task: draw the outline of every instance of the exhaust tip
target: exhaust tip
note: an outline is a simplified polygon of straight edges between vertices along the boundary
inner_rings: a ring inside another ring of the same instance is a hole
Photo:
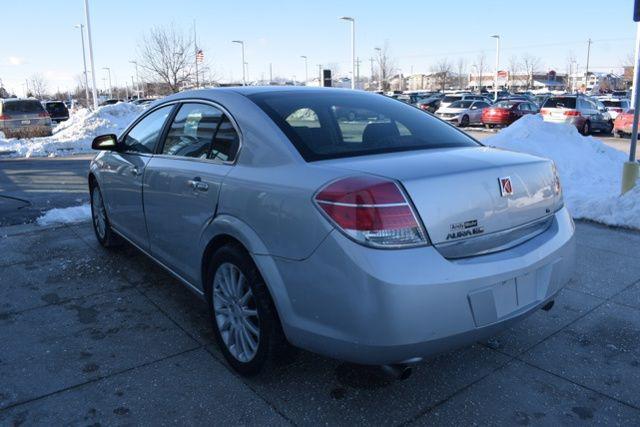
[[[405,380],[409,378],[412,374],[412,369],[409,365],[403,364],[395,364],[391,365],[383,365],[380,367],[382,372],[388,377],[397,380]]]

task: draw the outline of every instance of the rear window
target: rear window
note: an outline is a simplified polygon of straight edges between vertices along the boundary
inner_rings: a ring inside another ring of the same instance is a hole
[[[515,104],[520,103],[517,101],[498,101],[498,102],[492,105],[492,107],[499,108],[510,108]]]
[[[46,110],[50,112],[51,113],[59,114],[63,114],[67,112],[67,109],[63,102],[50,102],[45,105]]]
[[[19,101],[13,101],[5,102],[2,107],[2,112],[9,115],[12,114],[37,114],[45,111],[40,102],[35,100],[21,100]]]
[[[543,108],[565,108],[576,109],[576,97],[549,97],[543,105]]]
[[[457,101],[452,103],[449,107],[452,108],[469,108],[474,101],[472,100],[468,100],[470,101]]]
[[[348,157],[380,153],[450,147],[477,146],[475,141],[453,127],[409,105],[387,98],[369,94],[337,93],[287,93],[269,92],[249,96],[285,133],[306,161],[312,161],[343,157]]]
[[[601,102],[607,107],[621,107],[621,101],[617,100],[605,100]]]
[[[462,96],[445,96],[442,100],[442,102],[447,103],[449,103],[463,99],[462,98]]]

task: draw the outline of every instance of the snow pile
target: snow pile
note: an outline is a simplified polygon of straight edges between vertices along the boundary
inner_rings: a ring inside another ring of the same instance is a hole
[[[42,226],[54,224],[82,222],[91,218],[91,209],[89,203],[83,205],[64,208],[57,208],[49,210],[42,216],[37,219],[37,223]]]
[[[626,154],[608,146],[595,138],[582,136],[574,126],[544,122],[539,115],[529,115],[522,118],[496,135],[483,140],[484,144],[501,148],[528,153],[552,159],[556,163],[563,187],[565,202],[574,218],[588,219],[610,225],[631,227],[640,229],[640,186],[620,197],[621,178],[623,163],[628,159]]]
[[[92,112],[86,109],[82,109],[71,115],[70,119],[55,126],[51,137],[45,137],[22,139],[6,139],[4,135],[0,135],[0,155],[11,157],[25,157],[62,156],[79,153],[91,152],[91,143],[94,137],[102,134],[111,133],[118,134],[143,111],[143,107],[128,103],[118,103],[101,107]]]

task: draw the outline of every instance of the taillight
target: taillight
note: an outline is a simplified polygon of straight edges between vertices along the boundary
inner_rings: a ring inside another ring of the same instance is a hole
[[[579,111],[575,110],[567,110],[569,111],[564,111],[564,116],[568,116],[577,117],[581,116],[581,114]]]
[[[545,109],[541,109],[540,112],[541,115],[549,115],[550,113],[550,111]]]
[[[1,115],[0,113],[0,120],[10,120],[10,116],[8,115]]]
[[[406,196],[396,182],[381,178],[370,176],[359,176],[345,178],[331,183],[322,188],[316,195],[314,199],[317,205],[341,231],[351,238],[360,243],[371,246],[385,248],[416,246],[428,244],[427,236]]]
[[[423,110],[428,110],[428,105],[426,104],[421,104],[420,103],[419,108]]]

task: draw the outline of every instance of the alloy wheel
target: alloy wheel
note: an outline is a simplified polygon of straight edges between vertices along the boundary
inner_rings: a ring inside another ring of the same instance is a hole
[[[260,337],[260,321],[254,296],[246,278],[237,266],[226,261],[218,267],[214,277],[212,297],[216,323],[222,339],[229,353],[240,362],[250,362],[257,354]]]
[[[92,217],[94,226],[97,233],[100,238],[104,240],[106,233],[106,213],[103,201],[99,189],[95,188],[92,193]]]

